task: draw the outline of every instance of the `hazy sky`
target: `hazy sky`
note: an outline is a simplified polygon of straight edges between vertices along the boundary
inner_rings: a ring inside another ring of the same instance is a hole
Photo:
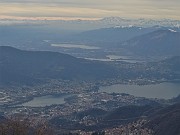
[[[100,18],[112,16],[116,16],[130,18],[148,18],[157,19],[161,18],[174,19],[180,20],[180,0],[0,0],[0,18],[18,18],[20,19],[27,18],[31,17],[31,19],[38,17],[40,18],[49,17],[49,19],[53,19],[57,17],[78,18]]]

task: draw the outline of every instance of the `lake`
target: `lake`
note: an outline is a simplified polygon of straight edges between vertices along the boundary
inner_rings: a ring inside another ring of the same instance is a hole
[[[136,59],[135,59],[130,56],[126,56],[112,55],[107,55],[106,58],[101,59],[103,58],[99,59],[101,58],[97,59],[99,58],[83,58],[85,59],[95,61],[108,61],[106,62],[115,61],[120,61],[118,62],[122,61],[121,62],[136,63],[140,63],[145,62],[144,60]]]
[[[115,92],[116,93],[125,93],[139,97],[153,98],[164,99],[169,99],[175,97],[177,97],[180,93],[180,83],[159,83],[161,84],[144,85],[138,86],[140,85],[119,84],[108,86],[104,86],[99,88],[99,92],[104,92],[111,93]]]
[[[108,86],[103,86],[99,88],[99,92],[104,92],[111,93],[115,92],[116,93],[125,93],[139,97],[153,98],[164,99],[169,99],[175,97],[177,97],[180,93],[180,83],[163,83],[159,84],[145,85],[138,86],[140,85],[119,84]],[[33,98],[34,99],[30,101],[22,104],[23,106],[36,107],[42,107],[49,106],[55,104],[63,104],[65,103],[64,99],[73,95],[69,94],[67,95],[50,95],[37,97]]]
[[[23,106],[36,107],[42,107],[49,106],[55,104],[63,104],[65,103],[64,99],[71,96],[72,95],[57,95],[59,96],[53,95],[46,95],[48,96],[44,96],[32,98],[34,99],[30,101],[22,104]]]
[[[71,49],[75,48],[80,49],[85,49],[90,50],[101,49],[98,47],[85,45],[81,45],[69,44],[51,44],[51,46],[56,47],[69,48],[73,48]]]

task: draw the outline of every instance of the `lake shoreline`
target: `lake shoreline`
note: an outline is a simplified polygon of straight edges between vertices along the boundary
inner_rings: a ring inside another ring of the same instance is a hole
[[[121,85],[130,86],[134,87],[132,86],[137,86],[142,87],[159,85],[165,83],[180,84],[180,80],[172,80],[170,81],[160,81],[156,82],[158,81],[151,83],[153,82],[144,83],[146,84],[131,82],[123,82],[119,83],[121,82],[106,84],[101,84],[97,86],[98,88],[97,92],[102,92],[101,89],[101,88],[108,87],[113,87],[115,85]],[[48,94],[36,95],[35,95],[27,97],[27,99],[25,100],[23,100],[17,103],[13,104],[7,106],[7,105],[4,106],[8,107],[23,106],[23,104],[25,104],[33,100],[33,99],[42,97],[47,96],[62,97],[68,95],[73,95],[70,93],[46,93]],[[129,91],[125,91],[120,93],[125,93],[127,94],[134,95],[127,92]],[[136,95],[135,95],[133,96],[140,97]],[[146,97],[144,98],[148,98],[150,97]],[[108,91],[107,93],[109,93]],[[142,97],[144,97],[143,95]],[[65,102],[66,104],[66,101]]]
[[[180,85],[179,79],[178,81],[165,81],[157,83],[148,84],[144,85],[140,85],[132,83],[125,83],[121,84],[117,83],[118,84],[108,85],[100,86],[98,90],[98,92],[116,93],[124,93],[132,95],[138,97],[152,98],[165,99],[171,99],[178,96],[180,93],[180,89],[179,91]],[[166,94],[167,93],[170,95],[163,96],[162,93]],[[134,91],[138,91],[140,92],[139,95]],[[170,93],[174,90],[174,94]],[[154,98],[153,95],[153,91],[154,93]],[[170,88],[173,87],[174,89]],[[176,86],[177,85],[179,86]]]

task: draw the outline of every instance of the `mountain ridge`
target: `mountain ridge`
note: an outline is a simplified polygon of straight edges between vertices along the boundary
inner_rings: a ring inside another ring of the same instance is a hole
[[[38,82],[42,80],[49,79],[63,79],[72,80],[76,79],[83,80],[94,80],[112,77],[116,76],[116,71],[110,66],[103,63],[90,61],[78,58],[65,54],[55,52],[41,51],[24,51],[20,50],[10,47],[0,46],[0,73],[1,71],[0,83],[4,84],[8,84],[11,82],[19,83],[23,82],[23,84],[26,84],[30,82]]]
[[[180,48],[180,32],[175,32],[171,30],[158,30],[147,34],[141,35],[143,36],[138,36],[123,43],[119,46],[125,48],[133,52],[138,55],[152,55],[156,56],[161,55],[159,56],[164,55],[169,56],[167,55],[174,56],[179,56]]]

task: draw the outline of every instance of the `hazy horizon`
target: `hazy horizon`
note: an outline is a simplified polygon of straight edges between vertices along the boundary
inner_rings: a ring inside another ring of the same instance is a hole
[[[72,19],[82,19],[86,20],[90,19],[97,19],[111,16],[115,16],[136,19],[136,18],[155,19],[167,19],[180,20],[180,15],[179,17],[180,9],[180,0],[170,0],[172,1],[166,0],[162,1],[148,0],[129,0],[123,1],[113,0],[109,1],[101,0],[93,0],[89,1],[77,0],[51,0],[53,1],[47,0],[0,0],[0,19],[18,19],[20,20],[25,19],[29,19],[33,20],[40,19],[54,20],[63,19],[67,20]]]

